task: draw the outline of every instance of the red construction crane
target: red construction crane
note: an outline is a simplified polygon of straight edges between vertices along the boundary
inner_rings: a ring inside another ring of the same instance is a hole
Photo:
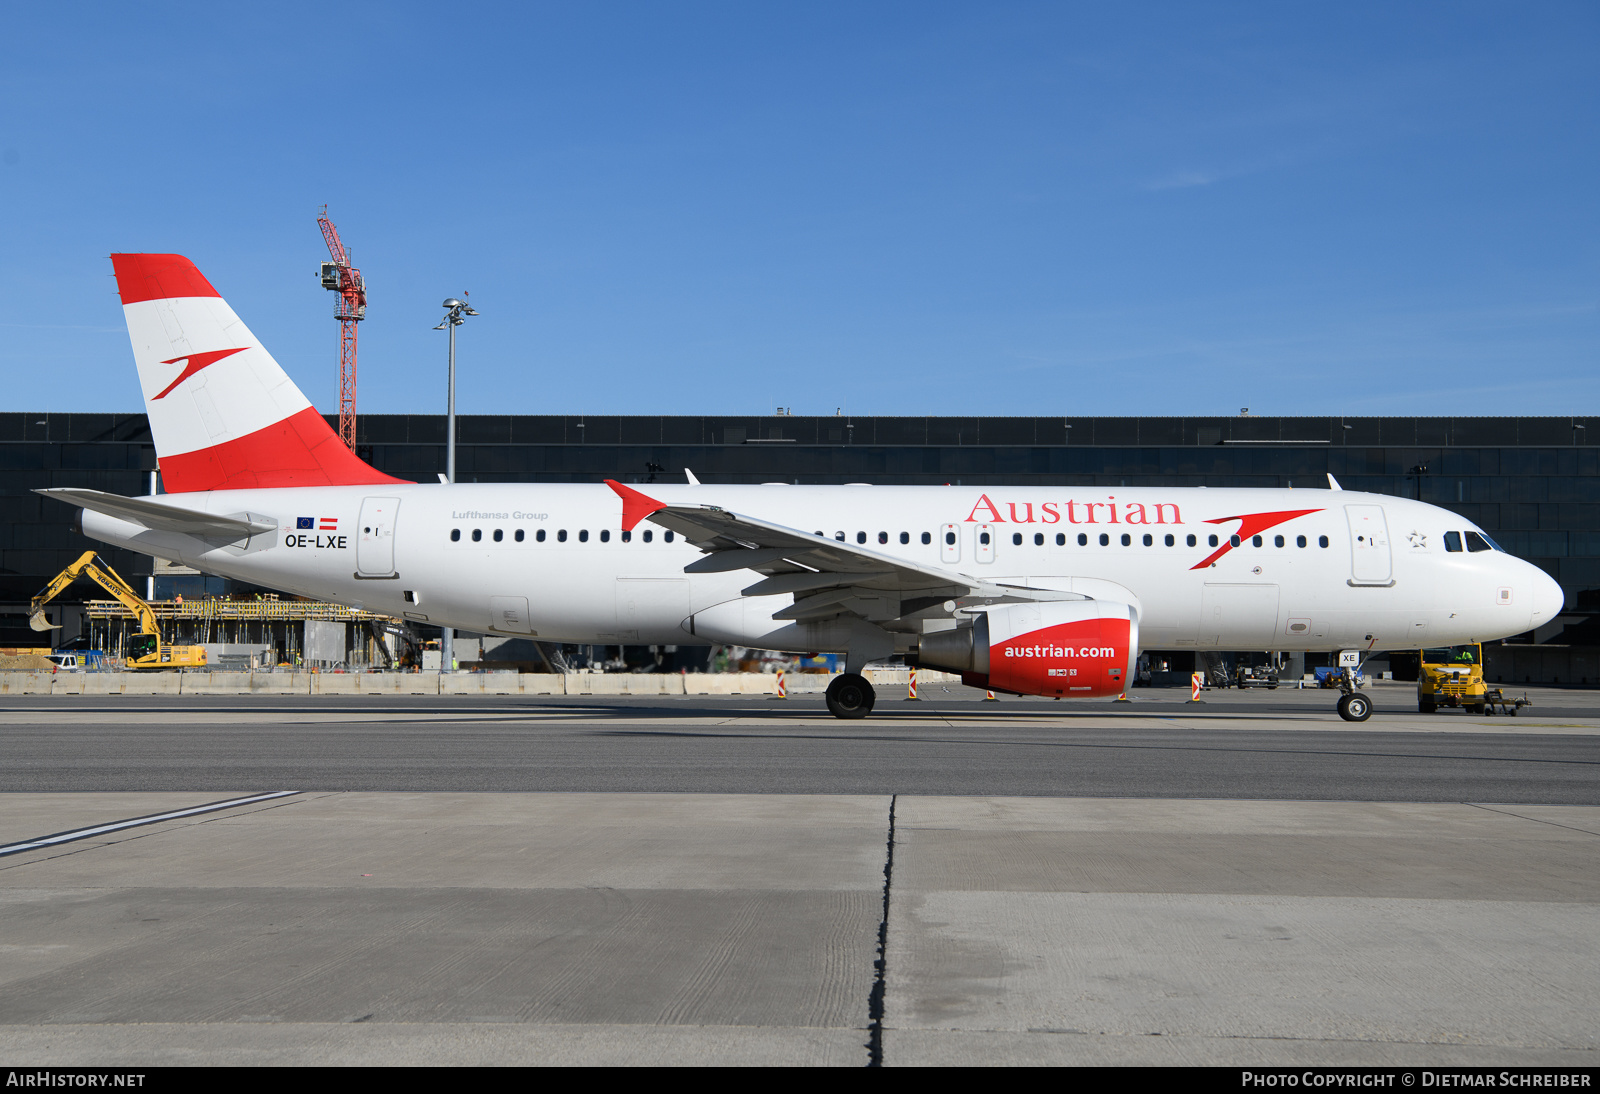
[[[339,294],[334,315],[341,323],[340,356],[340,437],[351,450],[355,449],[356,396],[357,378],[357,323],[365,318],[367,299],[364,281],[360,269],[355,269],[324,204],[317,220],[333,261],[321,263],[320,276],[322,286]]]

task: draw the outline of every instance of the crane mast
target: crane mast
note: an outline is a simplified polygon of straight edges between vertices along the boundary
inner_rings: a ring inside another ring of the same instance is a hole
[[[340,342],[339,433],[342,441],[354,452],[356,442],[355,435],[357,372],[357,325],[365,316],[367,301],[364,279],[359,269],[355,268],[324,205],[317,218],[332,261],[321,263],[319,275],[324,288],[337,293],[335,316],[340,322],[341,332]]]

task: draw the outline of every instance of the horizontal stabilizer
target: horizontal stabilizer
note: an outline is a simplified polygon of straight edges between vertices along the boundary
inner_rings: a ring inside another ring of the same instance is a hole
[[[163,503],[147,497],[133,498],[83,488],[46,488],[34,492],[76,506],[155,530],[205,537],[224,537],[233,540],[274,531],[277,523],[263,519],[205,514]]]

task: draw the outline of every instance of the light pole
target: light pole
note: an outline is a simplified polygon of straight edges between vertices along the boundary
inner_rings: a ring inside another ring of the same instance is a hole
[[[465,317],[479,314],[463,301],[452,297],[445,300],[442,306],[448,311],[436,330],[447,330],[449,336],[447,399],[447,458],[446,483],[453,485],[456,477],[455,352],[456,335],[455,328],[462,324]],[[441,627],[440,669],[441,673],[452,671],[454,665],[453,646],[454,630],[449,627]]]

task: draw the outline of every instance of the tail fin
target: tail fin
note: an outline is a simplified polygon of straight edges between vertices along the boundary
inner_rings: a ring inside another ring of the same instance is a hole
[[[160,254],[113,254],[112,259],[165,489],[172,493],[247,488],[377,484],[401,482],[372,468],[349,450],[272,357],[193,264],[184,256]]]

